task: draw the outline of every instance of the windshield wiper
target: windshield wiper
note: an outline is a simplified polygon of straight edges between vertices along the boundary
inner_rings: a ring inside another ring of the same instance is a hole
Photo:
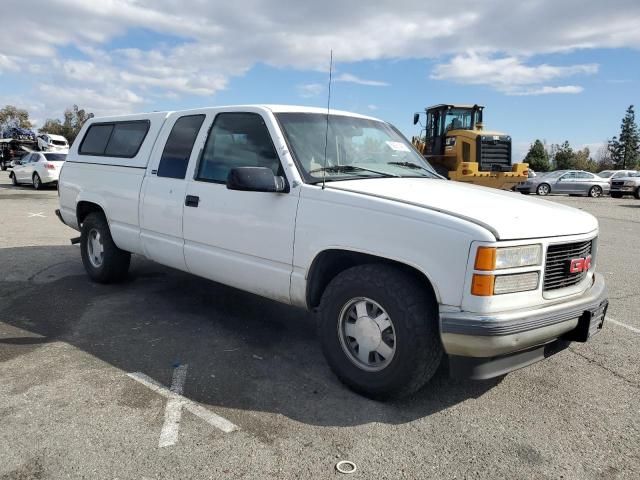
[[[356,166],[352,165],[334,165],[325,167],[317,168],[308,172],[310,174],[321,172],[340,173],[356,173],[360,171],[364,171],[377,174],[381,176],[388,177],[399,177],[396,175],[371,169]]]
[[[405,161],[401,162],[387,162],[388,165],[392,165],[401,166],[413,169],[420,169],[426,171],[431,174],[432,172],[425,167],[422,166],[416,163]]]

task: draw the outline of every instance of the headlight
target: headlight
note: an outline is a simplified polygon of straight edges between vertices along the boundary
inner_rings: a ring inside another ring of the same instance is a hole
[[[479,247],[476,255],[475,270],[481,270],[488,271],[540,265],[542,257],[542,246],[538,244],[532,245],[510,247],[503,247],[499,248],[493,247]]]
[[[537,271],[524,273],[504,275],[486,275],[474,274],[472,282],[471,293],[476,296],[488,296],[536,290],[538,287],[540,274]]]
[[[456,142],[456,137],[446,137],[445,142],[445,146],[454,146]]]

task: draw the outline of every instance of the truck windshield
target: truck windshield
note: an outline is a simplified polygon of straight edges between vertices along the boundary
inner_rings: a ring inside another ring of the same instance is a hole
[[[281,126],[293,155],[306,181],[310,183],[321,182],[324,175],[326,181],[347,180],[358,178],[397,177],[417,177],[440,178],[431,166],[394,127],[386,123],[374,120],[340,115],[329,115],[327,131],[327,115],[318,113],[278,113],[276,116]]]

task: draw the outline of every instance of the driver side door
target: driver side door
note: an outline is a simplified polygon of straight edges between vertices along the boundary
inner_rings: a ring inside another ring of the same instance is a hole
[[[574,172],[568,172],[559,178],[552,190],[555,193],[563,193],[565,194],[574,192],[576,188],[576,176]]]
[[[284,171],[270,132],[274,127],[265,121],[260,113],[248,111],[218,112],[214,119],[194,173],[187,185],[183,216],[184,256],[189,271],[203,277],[266,297],[289,303],[290,278],[292,270],[294,231],[299,192],[299,188],[279,193],[229,190],[226,185],[228,174],[233,167],[269,167],[275,175],[284,176]]]

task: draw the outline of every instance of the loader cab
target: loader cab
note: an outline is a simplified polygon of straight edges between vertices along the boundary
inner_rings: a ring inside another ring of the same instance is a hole
[[[482,118],[483,106],[475,105],[450,105],[440,104],[426,108],[425,143],[425,155],[444,155],[447,141],[447,136],[452,137],[456,136],[450,132],[457,130],[482,130]],[[419,113],[414,114],[414,124],[417,124],[419,120]]]

